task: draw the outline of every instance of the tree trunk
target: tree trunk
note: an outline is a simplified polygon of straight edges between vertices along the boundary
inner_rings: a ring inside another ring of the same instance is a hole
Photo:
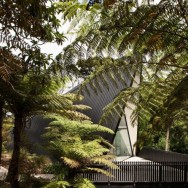
[[[166,135],[166,140],[165,143],[166,141],[165,146],[165,151],[169,151],[170,135],[170,125],[167,126]]]
[[[6,181],[10,182],[11,186],[11,188],[18,188],[19,186],[18,178],[19,176],[19,165],[20,151],[21,145],[20,147],[21,141],[21,134],[24,126],[23,121],[23,115],[21,114],[15,114],[14,131],[13,129],[14,139],[14,144],[13,142],[14,149],[13,147],[13,152],[11,160],[9,167],[8,174],[6,180]]]
[[[2,144],[3,144],[2,131],[3,123],[4,113],[3,109],[4,105],[4,101],[0,101],[0,164],[1,166],[2,152]]]

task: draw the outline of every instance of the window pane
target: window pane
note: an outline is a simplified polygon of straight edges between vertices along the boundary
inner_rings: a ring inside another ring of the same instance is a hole
[[[128,134],[127,129],[122,129],[118,130],[115,137],[114,142],[115,149],[114,154],[118,156],[130,156],[132,155],[130,143]]]

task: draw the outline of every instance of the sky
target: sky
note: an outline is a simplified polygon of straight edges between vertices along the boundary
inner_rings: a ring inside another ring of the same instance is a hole
[[[55,57],[60,53],[62,52],[63,48],[70,44],[73,40],[73,37],[70,37],[70,34],[68,37],[67,32],[67,30],[69,26],[69,25],[71,23],[67,22],[63,24],[62,28],[59,29],[59,33],[60,32],[64,33],[67,38],[67,40],[66,38],[62,45],[58,45],[57,43],[46,43],[42,45],[41,44],[41,49],[42,53],[52,54],[53,57]],[[61,17],[60,18],[61,20]]]
[[[70,44],[73,41],[74,37],[71,38],[70,35],[68,38],[67,36],[67,40],[62,44],[64,45],[59,45],[55,43],[45,43],[45,44],[41,46],[41,50],[43,53],[52,54],[53,57],[55,57],[60,53],[62,52],[63,48]],[[66,25],[65,23],[61,29],[61,32],[62,30],[65,34],[68,27],[69,27],[69,23],[67,21]],[[154,0],[155,3],[157,3],[161,0]],[[84,0],[78,0],[81,2]],[[141,1],[142,0],[139,0],[139,4]]]

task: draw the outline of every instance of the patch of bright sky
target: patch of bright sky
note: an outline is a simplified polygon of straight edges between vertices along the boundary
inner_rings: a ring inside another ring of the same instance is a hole
[[[62,26],[61,32],[63,32],[64,33],[66,38],[62,45],[58,45],[57,43],[46,43],[40,46],[41,48],[41,52],[44,53],[48,54],[52,54],[53,57],[55,57],[64,50],[63,49],[63,48],[70,44],[75,38],[75,36],[66,35],[67,29],[69,25],[68,21],[67,23],[63,24],[63,28]]]
[[[42,45],[41,46],[41,51],[44,53],[48,54],[52,54],[53,57],[55,57],[64,50],[63,49],[63,48],[70,44],[74,41],[75,37],[75,35],[67,35],[65,33],[65,36],[67,36],[67,40],[66,38],[62,45],[58,45],[57,43],[46,43]],[[68,22],[66,22],[61,29],[61,32],[66,33],[67,33],[67,29],[69,28],[70,23]],[[87,2],[87,0],[78,0],[80,3],[85,2]],[[161,0],[153,0],[153,3],[157,3]],[[138,3],[141,4],[139,3],[143,2],[143,0],[139,0]]]
[[[68,22],[66,22],[60,30],[62,32],[66,34],[64,35],[68,37],[67,38],[64,42],[63,45],[59,45],[56,43],[46,43],[43,45],[41,45],[41,51],[44,53],[50,54],[54,57],[55,57],[64,50],[63,49],[63,48],[70,44],[74,41],[75,37],[75,35],[70,36],[72,34],[66,35],[68,30],[69,30],[70,23]],[[65,93],[72,89],[74,87],[80,84],[82,81],[81,79],[73,78],[72,81],[71,81],[67,84],[65,88],[62,88],[61,93]],[[153,3],[157,3],[161,0],[154,0]],[[79,0],[79,2],[87,2],[87,0]],[[143,0],[138,0],[139,6]]]
[[[60,32],[63,32],[67,38],[67,40],[66,38],[62,45],[58,45],[57,43],[46,43],[42,45],[41,44],[41,49],[42,53],[50,54],[54,57],[55,57],[64,50],[63,49],[63,48],[70,44],[74,41],[75,37],[75,35],[71,35],[73,36],[67,34],[67,29],[69,28],[70,24],[71,23],[67,22],[63,24],[62,28],[60,28]],[[80,3],[85,2],[87,2],[87,0],[78,0]],[[62,15],[58,15],[59,19],[62,19],[63,20],[62,23],[64,20],[62,18],[63,16]]]

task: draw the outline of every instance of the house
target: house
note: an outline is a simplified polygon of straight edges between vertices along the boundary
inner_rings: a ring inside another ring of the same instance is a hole
[[[120,70],[119,75],[113,78],[114,80],[110,79],[105,73],[104,77],[106,84],[104,87],[104,80],[97,80],[98,84],[97,87],[101,87],[96,89],[98,90],[97,94],[93,88],[95,84],[96,80],[93,80],[93,84],[87,84],[85,88],[81,91],[84,98],[80,103],[91,107],[91,109],[83,112],[90,117],[92,122],[98,124],[103,114],[103,110],[105,106],[112,102],[117,95],[123,90],[124,90],[128,87],[135,86],[139,83],[140,77],[132,71],[127,71]],[[112,144],[116,147],[112,152],[117,156],[117,160],[122,160],[130,157],[136,155],[136,149],[134,146],[136,142],[137,138],[137,122],[132,126],[131,118],[131,114],[134,107],[132,104],[129,104],[130,108],[125,107],[122,103],[122,109],[124,109],[124,113],[120,116],[117,114],[110,115],[102,125],[107,127],[113,130],[115,134],[113,135],[107,133],[102,136]],[[28,136],[33,144],[38,143],[44,142],[40,135],[44,132],[44,129],[49,122],[48,120],[44,120],[39,116],[37,116],[32,118],[30,125],[26,131],[29,133]],[[36,145],[35,151],[41,154],[48,152],[43,149],[37,149]],[[73,93],[77,92],[80,86],[77,86],[68,91]]]
[[[137,121],[133,126],[131,119],[131,114],[135,107],[135,106],[129,103],[130,108],[126,107],[123,103],[121,107],[124,113],[120,114],[110,114],[103,123],[103,125],[113,130],[115,134],[113,135],[107,133],[102,135],[106,139],[112,144],[113,144],[115,148],[112,152],[116,155],[115,163],[119,166],[119,169],[108,169],[115,177],[107,177],[103,175],[94,173],[82,174],[93,181],[97,186],[97,188],[108,187],[157,187],[161,186],[166,187],[175,187],[180,186],[185,188],[188,184],[188,155],[175,154],[175,153],[145,148],[136,157],[136,148],[134,147],[137,140]],[[119,93],[129,87],[136,87],[140,80],[139,76],[132,71],[128,73],[123,71],[112,80],[106,75],[103,76],[105,80],[106,86],[104,86],[104,81],[100,80],[93,80],[93,84],[86,84],[86,87],[81,91],[84,98],[81,103],[91,107],[91,109],[84,112],[85,114],[89,116],[94,123],[99,123],[104,111],[103,110],[108,104],[112,102]],[[30,131],[31,135],[35,135],[31,139],[34,143],[39,142],[41,144],[42,140],[40,136],[48,122],[48,120],[44,120],[39,117],[34,117],[31,123]],[[68,91],[73,93],[78,91],[79,85]],[[45,153],[46,151],[40,149],[38,152],[41,153],[41,152]],[[96,86],[98,90],[95,90]],[[31,125],[35,124],[35,126]]]
[[[82,89],[82,94],[85,98],[80,103],[91,107],[91,109],[83,112],[90,117],[93,123],[99,123],[100,120],[104,112],[104,108],[110,103],[112,102],[117,95],[128,87],[136,86],[139,82],[140,79],[139,76],[132,72],[132,75],[130,72],[128,73],[121,71],[121,77],[122,81],[120,81],[118,76],[113,78],[113,82],[107,75],[103,76],[107,85],[105,87],[103,81],[99,79],[97,80],[98,84],[95,85],[96,80],[93,80],[93,84],[86,84],[85,88]],[[125,111],[120,115],[116,114],[108,115],[105,122],[104,121],[102,125],[109,128],[113,130],[115,134],[114,135],[106,134],[101,135],[112,144],[113,144],[115,148],[112,152],[117,156],[117,160],[122,160],[129,157],[136,155],[136,151],[135,144],[137,140],[137,122],[134,123],[134,127],[132,124],[131,117],[132,111],[135,107],[129,102],[129,108],[122,104],[121,108]],[[75,87],[69,92],[77,92],[79,87]],[[95,91],[94,87],[100,87]]]

